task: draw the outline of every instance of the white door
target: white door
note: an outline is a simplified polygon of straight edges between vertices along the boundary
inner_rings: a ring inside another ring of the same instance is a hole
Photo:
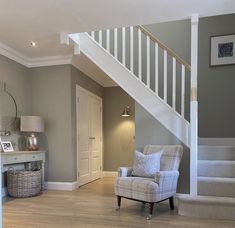
[[[102,99],[87,91],[81,87],[77,86],[77,160],[78,180],[79,186],[83,185],[97,179],[101,177],[102,161]]]
[[[100,101],[92,97],[90,99],[90,139],[91,165],[92,168],[91,173],[91,177],[92,181],[101,177],[101,139],[102,141],[101,134],[101,127],[102,129],[101,120],[101,106]]]

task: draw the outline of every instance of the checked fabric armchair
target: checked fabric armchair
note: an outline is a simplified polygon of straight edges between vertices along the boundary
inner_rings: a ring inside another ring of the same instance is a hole
[[[144,149],[144,154],[149,154],[163,150],[160,162],[160,171],[156,173],[153,178],[139,177],[132,176],[132,167],[120,167],[118,171],[118,176],[115,183],[115,193],[117,197],[118,209],[120,209],[121,203],[121,197],[125,198],[138,201],[149,204],[149,214],[147,219],[151,219],[153,211],[154,203],[156,203],[169,199],[170,206],[171,210],[174,210],[174,200],[173,198],[176,193],[178,179],[179,175],[179,171],[178,171],[183,152],[183,147],[179,145],[146,145]]]

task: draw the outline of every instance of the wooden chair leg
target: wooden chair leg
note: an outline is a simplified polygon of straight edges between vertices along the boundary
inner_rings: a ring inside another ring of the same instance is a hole
[[[117,196],[117,202],[118,206],[117,210],[120,210],[121,204],[121,196]]]
[[[174,197],[170,197],[169,199],[170,209],[173,210],[174,210]]]
[[[154,203],[149,203],[149,214],[146,219],[149,220],[152,218],[153,210],[154,207]]]
[[[142,202],[142,204],[141,208],[144,209],[145,207],[146,202]]]

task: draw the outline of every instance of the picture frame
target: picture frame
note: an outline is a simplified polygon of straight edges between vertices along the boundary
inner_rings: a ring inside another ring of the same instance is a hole
[[[14,150],[11,142],[9,141],[1,141],[1,145],[3,152],[14,152]]]
[[[235,64],[235,34],[226,34],[228,35],[224,35],[212,36],[210,38],[210,65],[211,67],[215,66],[219,66],[230,65]]]

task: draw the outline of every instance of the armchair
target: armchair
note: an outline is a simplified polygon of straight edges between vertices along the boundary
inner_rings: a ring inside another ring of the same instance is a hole
[[[115,193],[117,197],[118,209],[120,209],[121,203],[121,198],[125,198],[149,204],[149,214],[147,219],[151,219],[153,211],[154,203],[156,203],[169,199],[170,207],[171,210],[174,210],[174,200],[173,198],[176,192],[179,174],[178,170],[183,152],[182,146],[178,145],[146,145],[144,149],[144,154],[149,154],[157,152],[163,150],[160,162],[160,171],[156,173],[153,178],[139,177],[132,176],[132,167],[120,167],[118,171],[118,176],[115,183]]]

